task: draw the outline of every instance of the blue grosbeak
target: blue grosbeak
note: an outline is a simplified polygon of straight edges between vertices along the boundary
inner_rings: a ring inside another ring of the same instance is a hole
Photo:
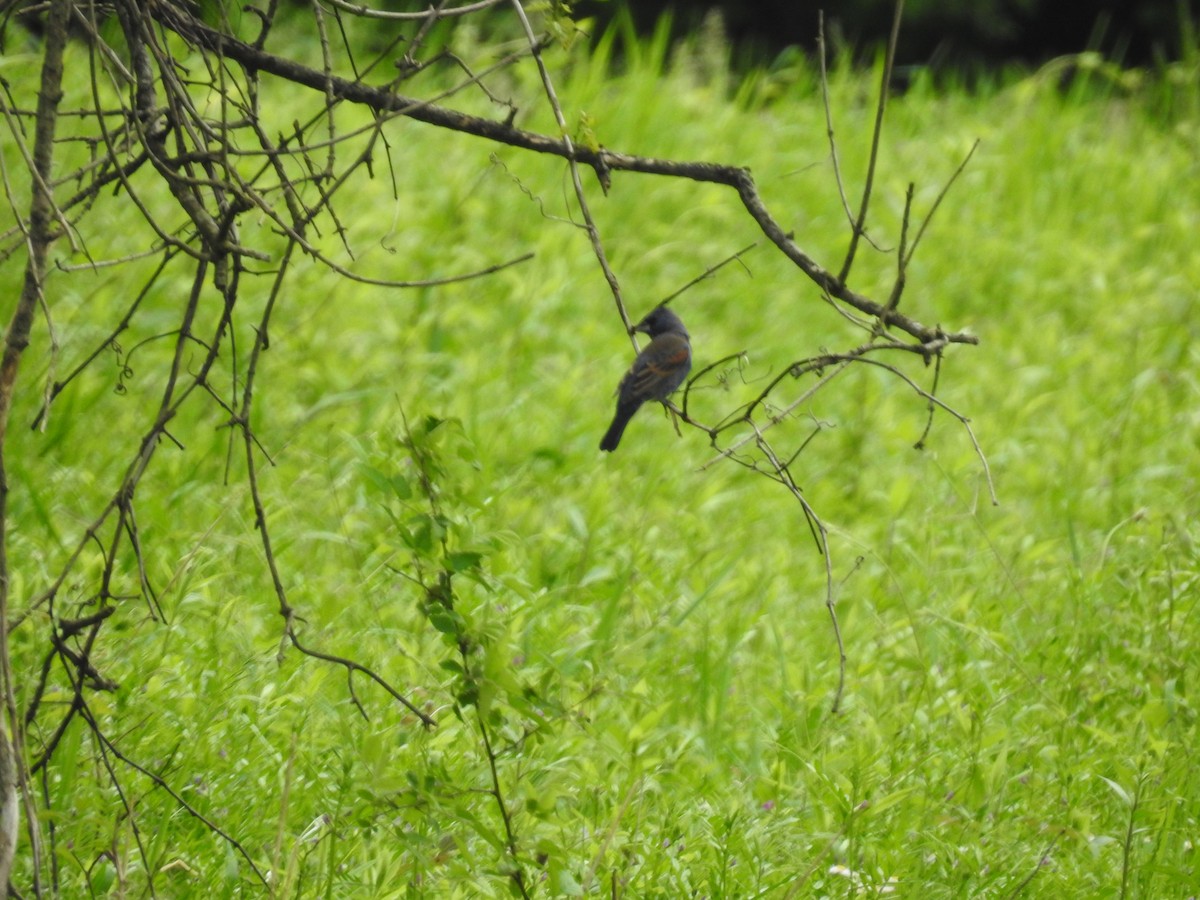
[[[652,400],[663,401],[681,385],[691,369],[691,351],[689,334],[678,316],[668,308],[661,306],[654,308],[633,330],[647,334],[651,340],[641,351],[619,385],[617,407],[613,421],[599,445],[602,451],[615,451],[630,419],[645,402]]]

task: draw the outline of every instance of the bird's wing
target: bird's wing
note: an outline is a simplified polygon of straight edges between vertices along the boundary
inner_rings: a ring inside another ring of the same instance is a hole
[[[623,398],[644,400],[665,398],[678,386],[680,373],[685,372],[690,363],[690,346],[686,339],[676,334],[664,334],[654,339],[639,355],[626,378],[627,385],[623,383],[621,393]]]

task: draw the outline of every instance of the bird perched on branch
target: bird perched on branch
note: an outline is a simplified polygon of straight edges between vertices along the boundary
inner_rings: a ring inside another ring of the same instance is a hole
[[[681,385],[691,369],[691,351],[689,334],[679,317],[664,305],[654,308],[633,330],[647,334],[651,340],[641,351],[618,387],[617,409],[613,421],[599,445],[602,451],[615,451],[630,419],[646,401],[663,401]]]

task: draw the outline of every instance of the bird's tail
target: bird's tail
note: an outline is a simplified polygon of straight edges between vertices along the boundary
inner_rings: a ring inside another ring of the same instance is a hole
[[[600,443],[599,449],[606,452],[611,452],[616,449],[627,425],[640,404],[629,409],[619,407],[609,428]]]

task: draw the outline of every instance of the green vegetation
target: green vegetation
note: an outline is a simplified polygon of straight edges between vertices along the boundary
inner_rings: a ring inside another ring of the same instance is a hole
[[[904,307],[917,319],[979,334],[981,345],[950,350],[937,393],[973,422],[1001,498],[995,508],[966,432],[943,414],[919,452],[925,407],[896,381],[853,370],[808,412],[826,424],[800,462],[806,496],[829,524],[849,668],[842,712],[830,714],[838,657],[824,603],[824,567],[797,506],[777,486],[714,457],[696,430],[678,437],[657,410],[643,410],[612,457],[596,450],[629,349],[583,232],[560,218],[569,182],[561,163],[403,121],[389,127],[390,160],[342,196],[357,272],[416,280],[469,270],[535,251],[535,260],[481,280],[408,292],[349,283],[313,264],[289,283],[258,378],[255,432],[276,464],[259,472],[276,555],[307,645],[370,665],[439,722],[431,731],[367,679],[354,679],[355,709],[343,670],[280,648],[282,626],[227,418],[199,401],[177,422],[137,495],[137,523],[168,625],[152,622],[129,560],[120,610],[93,661],[119,688],[88,696],[113,743],[241,844],[281,897],[506,896],[515,888],[497,783],[528,887],[537,896],[721,897],[862,896],[890,886],[905,897],[1182,897],[1195,892],[1200,814],[1197,701],[1200,576],[1200,253],[1200,121],[1193,79],[1171,96],[1031,75],[973,94],[918,85],[889,105],[872,235],[893,248],[908,181],[923,214],[977,137],[981,147],[937,214],[911,269]],[[829,169],[819,86],[799,68],[731,86],[699,55],[666,70],[653,41],[610,76],[604,56],[555,71],[564,108],[606,147],[646,155],[744,164],[808,253],[836,269],[848,233]],[[183,278],[148,298],[145,315],[57,401],[45,432],[31,430],[51,356],[44,326],[27,355],[9,442],[14,612],[46,586],[118,483],[158,398],[177,305],[190,287]],[[42,800],[63,896],[142,894],[150,866],[160,896],[246,896],[262,890],[243,857],[145,777],[100,748],[77,718],[50,762]],[[593,211],[635,316],[758,235],[728,189],[619,173],[607,198],[589,184]],[[743,349],[753,384],[802,357],[861,339],[788,264],[764,246],[676,300],[693,336],[697,366]],[[60,374],[90,352],[125,308],[138,283],[103,269],[50,281]],[[837,71],[830,86],[843,168],[856,196],[866,157],[876,76]],[[95,259],[131,252],[135,210],[108,203],[87,244]],[[31,688],[45,653],[46,622],[35,615],[11,634],[19,692]],[[92,546],[57,600],[60,615],[82,615],[100,552]],[[553,132],[530,65],[512,83],[528,128]],[[886,295],[894,260],[867,249],[853,285],[872,296]],[[3,296],[15,297],[21,273],[11,259],[0,271]],[[712,389],[694,399],[706,413],[729,399]],[[3,64],[9,81],[32,77],[15,56]],[[280,122],[299,116],[278,96]],[[3,146],[10,179],[20,160]]]

